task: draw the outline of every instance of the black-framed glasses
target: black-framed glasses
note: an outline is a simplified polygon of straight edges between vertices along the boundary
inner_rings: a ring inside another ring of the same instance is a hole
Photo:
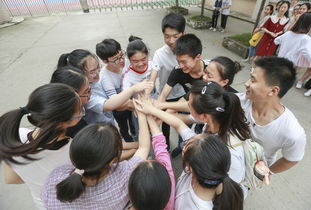
[[[121,60],[124,60],[126,53],[124,50],[121,50],[121,54],[119,56],[112,60],[108,60],[108,62],[116,64],[119,64]]]
[[[83,106],[80,111],[80,115],[71,117],[69,120],[73,120],[83,118],[85,115],[85,109]]]

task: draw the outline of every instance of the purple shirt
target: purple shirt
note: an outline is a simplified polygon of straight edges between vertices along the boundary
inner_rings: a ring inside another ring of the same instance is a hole
[[[78,198],[72,202],[60,202],[56,197],[56,185],[68,177],[74,170],[74,166],[70,165],[65,165],[55,169],[49,176],[45,184],[41,194],[42,199],[46,208],[49,209],[64,209],[68,210],[72,209],[96,209],[115,210],[124,209],[129,202],[128,189],[128,183],[130,175],[132,171],[143,159],[137,156],[133,156],[131,159],[124,161],[120,162],[117,168],[111,170],[106,178],[95,186],[86,187],[84,193]]]

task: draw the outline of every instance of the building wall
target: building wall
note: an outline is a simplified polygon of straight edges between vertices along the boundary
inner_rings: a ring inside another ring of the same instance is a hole
[[[253,13],[253,11],[255,8],[256,4],[256,0],[232,0],[232,5],[231,9],[232,11],[240,13],[249,17],[252,17]],[[209,6],[213,6],[215,0],[206,0],[206,5]]]

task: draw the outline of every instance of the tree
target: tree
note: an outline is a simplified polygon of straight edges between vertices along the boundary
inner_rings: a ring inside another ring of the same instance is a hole
[[[201,16],[204,16],[204,12],[205,0],[202,0],[201,5]],[[179,0],[175,0],[177,1]]]

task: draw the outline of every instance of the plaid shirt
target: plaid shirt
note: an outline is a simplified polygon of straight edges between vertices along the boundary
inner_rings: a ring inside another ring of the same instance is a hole
[[[41,194],[42,199],[46,208],[49,209],[64,209],[68,210],[79,209],[92,209],[119,210],[124,209],[129,202],[128,189],[128,183],[130,175],[132,171],[143,159],[137,156],[133,156],[130,160],[120,162],[117,168],[111,171],[107,177],[101,182],[95,186],[90,187],[86,187],[84,193],[78,198],[72,202],[60,202],[56,197],[56,185],[65,179],[71,174],[75,167],[71,165],[65,165],[58,168],[53,171],[50,175],[45,184]]]

